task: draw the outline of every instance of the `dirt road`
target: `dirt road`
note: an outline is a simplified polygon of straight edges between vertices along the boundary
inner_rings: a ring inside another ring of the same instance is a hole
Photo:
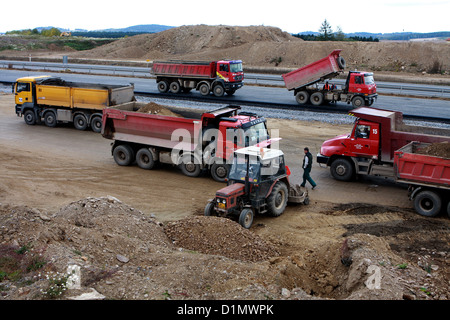
[[[311,204],[307,205],[289,206],[283,215],[277,218],[256,217],[250,233],[263,239],[278,250],[279,256],[271,259],[263,273],[261,264],[248,264],[247,277],[231,272],[232,267],[228,266],[229,277],[214,288],[214,299],[244,298],[259,299],[268,294],[275,299],[294,298],[407,299],[448,299],[449,285],[448,246],[450,238],[448,217],[425,219],[413,212],[404,188],[382,179],[365,179],[351,183],[339,182],[332,179],[327,168],[320,168],[316,163],[311,174],[320,188],[310,191]],[[87,198],[115,197],[148,217],[155,218],[167,227],[184,219],[202,215],[206,203],[222,185],[208,177],[188,178],[173,166],[161,166],[156,170],[146,171],[136,167],[120,167],[114,163],[110,150],[110,141],[91,131],[80,132],[69,126],[50,128],[43,125],[29,126],[14,114],[13,95],[0,93],[0,207],[0,214],[9,215],[11,207],[20,205],[50,214],[71,203]],[[291,178],[295,184],[301,182],[301,162],[304,146],[309,146],[312,153],[317,153],[323,140],[350,130],[350,126],[309,122],[268,119],[270,130],[278,130],[281,137],[280,148],[286,153],[286,160],[293,174]],[[95,288],[108,298],[143,299],[162,299],[161,291],[134,296],[123,293],[118,297],[115,285],[106,285],[99,280]],[[376,290],[364,284],[368,277],[366,270],[371,264],[383,269],[382,289]],[[208,293],[195,291],[199,283],[183,283],[183,292],[189,293],[174,298],[211,298]],[[136,282],[124,279],[115,281],[127,292],[141,285]],[[14,235],[4,233],[0,232],[0,244],[13,240]],[[101,258],[92,253],[90,263],[102,266]],[[167,271],[158,278],[164,284],[174,273]],[[171,270],[183,277],[186,265],[180,261],[179,269]],[[394,266],[407,262],[409,268],[406,273]],[[154,263],[141,256],[140,265]],[[350,255],[353,262],[350,267],[343,264]],[[433,266],[433,272],[421,267],[425,261],[427,266]],[[200,268],[195,262],[189,260],[189,267]],[[133,270],[131,263],[127,264],[128,271]],[[255,284],[261,285],[263,289],[255,289]],[[175,290],[167,284],[166,291]],[[190,248],[202,253],[201,248]],[[224,248],[228,243],[222,239]],[[202,264],[203,257],[196,262]]]

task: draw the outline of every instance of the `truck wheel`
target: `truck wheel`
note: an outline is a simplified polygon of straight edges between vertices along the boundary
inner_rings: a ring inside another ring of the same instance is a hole
[[[324,97],[322,93],[320,92],[316,92],[312,94],[310,98],[311,103],[315,106],[319,106],[323,103],[324,99]]]
[[[53,111],[49,111],[45,113],[44,118],[44,122],[46,126],[51,127],[56,127],[57,123],[57,119],[55,114]]]
[[[204,216],[213,216],[215,212],[214,208],[214,204],[213,202],[209,202],[206,206],[204,210]]]
[[[100,133],[102,129],[102,118],[99,116],[94,116],[91,121],[91,124],[90,124],[92,131],[97,132],[95,133]]]
[[[169,85],[167,81],[163,80],[163,81],[158,82],[157,87],[159,92],[164,93],[166,93],[169,89]]]
[[[88,122],[86,118],[83,114],[79,114],[75,116],[73,120],[74,124],[74,127],[79,130],[86,130],[88,125]]]
[[[116,147],[113,151],[113,156],[116,163],[121,166],[127,166],[131,164],[133,162],[134,158],[134,152],[130,145],[123,144],[125,145],[120,145]]]
[[[210,91],[210,88],[208,84],[204,83],[200,85],[199,90],[201,94],[201,95],[205,96],[209,95]]]
[[[153,168],[155,163],[154,159],[152,154],[148,148],[142,148],[137,152],[136,157],[136,162],[139,167],[143,169],[149,170]]]
[[[214,85],[213,92],[216,97],[221,97],[223,96],[225,91],[223,86],[219,84],[215,86]]]
[[[359,96],[357,96],[353,98],[352,103],[353,107],[360,107],[365,105],[365,102],[363,98]]]
[[[353,167],[349,160],[340,158],[342,159],[337,159],[333,161],[330,167],[331,174],[336,180],[345,181],[350,181],[353,176]]]
[[[201,170],[200,164],[196,164],[193,156],[187,156],[183,157],[182,162],[180,166],[181,171],[187,176],[194,177],[200,176]]]
[[[210,171],[212,178],[216,181],[221,182],[225,182],[225,180],[227,177],[230,169],[230,165],[226,164],[220,164],[214,163],[211,167]]]
[[[244,208],[241,212],[239,216],[239,224],[243,227],[247,229],[249,229],[251,226],[253,222],[253,211],[249,208]]]
[[[179,92],[180,94],[181,88],[180,84],[176,81],[174,81],[170,83],[170,89],[171,93],[178,94]]]
[[[309,93],[306,91],[301,91],[297,93],[295,97],[297,102],[299,105],[303,105],[307,103],[309,99]]]
[[[432,191],[426,190],[418,193],[414,200],[414,208],[420,215],[429,217],[433,217],[439,214],[441,208],[442,202],[440,196]]]
[[[24,120],[26,124],[31,125],[35,125],[36,123],[36,116],[34,110],[26,110],[24,114]]]
[[[340,56],[339,56],[337,60],[338,65],[341,69],[345,69],[346,65],[346,62],[344,58]]]
[[[272,191],[267,201],[268,205],[268,211],[271,216],[280,216],[284,211],[286,207],[288,200],[288,190],[286,184],[282,182],[277,182]]]

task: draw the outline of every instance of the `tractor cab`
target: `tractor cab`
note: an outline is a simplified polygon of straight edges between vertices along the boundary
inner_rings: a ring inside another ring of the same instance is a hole
[[[306,191],[301,191],[298,186],[294,187],[290,185],[289,178],[290,173],[289,169],[285,164],[284,153],[280,150],[250,146],[235,151],[228,177],[228,185],[217,191],[214,199],[208,203],[205,209],[205,215],[211,215],[228,216],[230,215],[239,216],[239,223],[246,228],[250,228],[253,221],[253,214],[268,214],[272,216],[280,216],[284,211],[288,202],[304,203],[307,204],[308,198]]]

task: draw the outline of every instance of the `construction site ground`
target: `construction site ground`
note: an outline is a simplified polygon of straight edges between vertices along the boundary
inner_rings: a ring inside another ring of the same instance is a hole
[[[328,169],[314,164],[312,176],[319,186],[314,191],[309,188],[310,205],[290,205],[279,218],[256,216],[252,227],[249,231],[230,219],[203,216],[204,207],[216,190],[224,186],[207,175],[196,178],[185,177],[178,168],[166,165],[147,171],[134,166],[120,168],[111,157],[110,141],[91,131],[77,131],[70,124],[51,128],[42,125],[30,126],[15,115],[13,95],[2,93],[0,98],[0,247],[3,253],[28,248],[22,260],[39,258],[45,262],[39,270],[25,270],[19,279],[0,278],[0,300],[31,300],[48,299],[49,272],[67,272],[68,266],[80,266],[80,283],[56,299],[77,299],[86,298],[132,300],[139,299],[198,299],[202,300],[267,299],[394,299],[440,300],[449,298],[449,260],[450,220],[445,214],[435,218],[424,218],[413,211],[406,188],[383,179],[365,178],[352,182],[338,182],[331,177]],[[349,131],[351,126],[316,122],[268,119],[269,129],[278,129],[282,138],[280,148],[285,152],[293,183],[301,183],[303,148],[307,145],[315,155],[324,140]]]

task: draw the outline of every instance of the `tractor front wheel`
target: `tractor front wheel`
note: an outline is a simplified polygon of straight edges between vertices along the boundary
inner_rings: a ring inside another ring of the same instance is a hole
[[[243,227],[247,229],[249,229],[251,226],[253,222],[253,211],[249,208],[244,208],[241,212],[239,216],[239,224]]]

